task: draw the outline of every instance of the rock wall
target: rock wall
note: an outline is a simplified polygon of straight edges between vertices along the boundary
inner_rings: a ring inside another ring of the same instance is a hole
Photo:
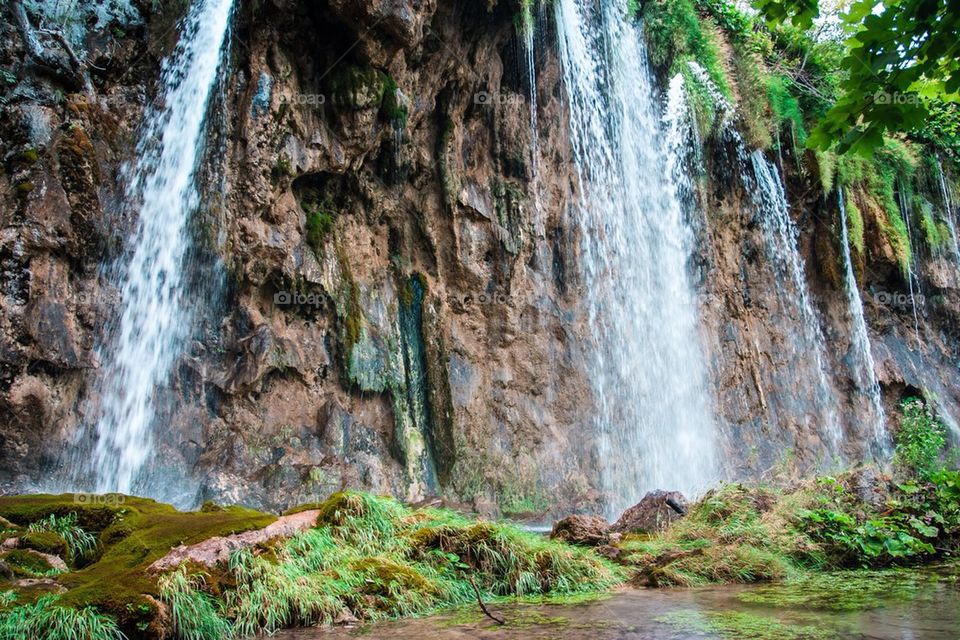
[[[210,115],[212,134],[200,174],[206,197],[195,219],[191,295],[203,312],[159,411],[157,455],[142,488],[156,497],[191,505],[207,499],[281,509],[349,486],[391,493],[413,501],[440,494],[481,511],[520,514],[596,509],[600,499],[589,430],[592,400],[579,337],[585,335],[577,238],[566,211],[577,191],[570,157],[564,96],[550,19],[539,21],[537,55],[539,157],[536,175],[532,167],[528,78],[514,22],[520,7],[512,2],[438,3],[432,0],[322,1],[270,0],[239,5],[231,42],[230,67]],[[31,63],[7,15],[2,20],[0,231],[0,486],[6,492],[65,486],[66,469],[89,450],[97,404],[89,389],[99,372],[97,347],[117,302],[111,276],[133,224],[120,206],[119,168],[133,154],[137,125],[175,31],[177,9],[154,14],[144,2],[134,5],[142,19],[113,20],[83,41],[95,92],[75,94]],[[730,475],[755,477],[778,465],[799,471],[824,461],[815,423],[788,400],[806,382],[793,377],[778,319],[778,296],[745,195],[725,162],[721,143],[712,141],[698,197],[706,224],[695,264],[701,283],[705,343],[709,346]],[[917,323],[924,339],[917,349],[912,312],[866,300],[880,373],[890,407],[910,389],[933,390],[957,416],[957,273],[946,257],[927,257],[922,274],[928,301]],[[842,280],[837,280],[836,214],[803,157],[782,160],[812,290],[823,320],[848,431],[855,435],[858,406],[842,367],[849,344]],[[905,285],[880,234],[868,228],[861,282],[868,291],[903,292]],[[771,429],[770,411],[788,414]],[[862,449],[854,438],[847,454],[855,459]]]

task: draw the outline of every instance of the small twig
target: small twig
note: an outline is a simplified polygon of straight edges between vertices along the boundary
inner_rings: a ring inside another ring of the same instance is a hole
[[[74,70],[79,73],[82,72],[84,65],[73,50],[62,31],[49,29],[38,29],[39,32],[50,36],[58,43],[65,52],[70,60]]]
[[[481,593],[472,576],[468,575],[467,578],[475,593],[479,605],[483,613],[488,617],[493,620],[499,625],[505,625],[505,619],[494,614],[489,611],[483,602]]]

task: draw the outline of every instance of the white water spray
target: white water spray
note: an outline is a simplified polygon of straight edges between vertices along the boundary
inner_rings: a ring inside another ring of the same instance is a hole
[[[876,374],[862,302],[851,257],[846,209],[842,188],[838,188],[838,195],[841,223],[846,288],[849,310],[852,322],[853,375],[859,392],[867,395],[873,412],[872,433],[869,439],[872,445],[874,457],[880,460],[887,460],[891,452],[890,438],[886,428],[886,420],[880,387]]]
[[[576,212],[582,244],[582,261],[593,361],[588,365],[596,400],[597,451],[608,514],[614,515],[652,488],[668,488],[696,494],[717,478],[716,438],[706,381],[707,377],[699,333],[695,295],[686,266],[693,237],[685,222],[668,161],[640,28],[628,22],[627,0],[559,0],[555,5],[564,80],[570,103],[570,123],[575,162],[582,191]]]
[[[104,363],[100,384],[101,406],[93,464],[97,491],[132,492],[143,465],[153,453],[153,428],[158,390],[166,384],[188,332],[191,317],[190,308],[199,302],[184,300],[184,273],[189,244],[188,221],[200,202],[194,175],[204,148],[207,104],[217,78],[231,13],[233,0],[197,0],[183,21],[178,48],[163,62],[159,105],[147,113],[136,162],[126,168],[128,206],[140,213],[120,287],[122,298],[119,320],[101,351]]]

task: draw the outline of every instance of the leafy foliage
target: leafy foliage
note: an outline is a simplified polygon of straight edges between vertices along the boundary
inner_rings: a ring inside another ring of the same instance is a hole
[[[895,459],[898,464],[921,480],[927,480],[943,469],[941,454],[946,442],[944,428],[919,398],[908,398],[900,405],[903,413],[900,423],[900,427],[897,433]]]
[[[814,19],[819,16],[819,8],[817,0],[755,0],[754,5],[761,13],[769,23],[774,24],[783,23],[789,19],[794,25],[800,28],[809,28],[812,24]]]
[[[843,16],[847,29],[852,32],[841,67],[845,73],[842,94],[810,136],[810,145],[823,149],[836,145],[840,153],[850,150],[869,153],[882,145],[884,131],[907,132],[922,128],[934,105],[960,98],[960,57],[956,56],[957,34],[960,30],[960,15],[948,0],[902,0],[880,4],[875,0],[856,0]],[[798,27],[809,28],[820,12],[816,0],[756,0],[754,4],[772,25],[783,24],[788,18]]]

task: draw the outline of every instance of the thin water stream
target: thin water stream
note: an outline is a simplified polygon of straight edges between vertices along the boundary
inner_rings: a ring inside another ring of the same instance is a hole
[[[852,326],[851,339],[852,362],[854,379],[859,392],[868,396],[873,415],[871,417],[871,434],[865,441],[873,443],[873,454],[877,459],[886,460],[891,452],[890,438],[886,430],[886,419],[879,382],[877,377],[863,308],[863,304],[856,278],[850,251],[850,245],[846,207],[842,187],[838,192],[844,262],[845,283]]]

